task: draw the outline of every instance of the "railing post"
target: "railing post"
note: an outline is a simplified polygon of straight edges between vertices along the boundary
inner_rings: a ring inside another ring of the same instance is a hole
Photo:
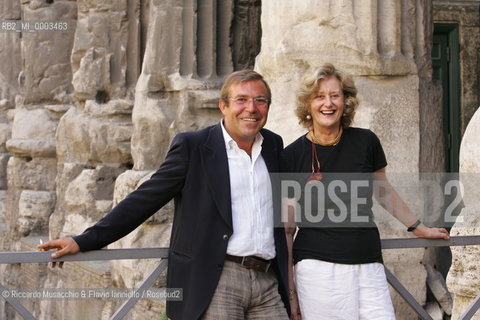
[[[123,304],[115,313],[110,319],[113,320],[118,320],[123,319],[138,301],[145,291],[145,290],[149,288],[153,283],[166,268],[167,266],[167,261],[163,260],[152,272],[136,290],[141,294],[138,296],[134,295]]]
[[[31,313],[15,298],[10,296],[9,292],[7,288],[0,284],[0,289],[2,292],[2,296],[20,315],[21,316],[26,320],[35,320],[35,319]]]
[[[425,310],[416,300],[410,293],[385,266],[385,272],[387,279],[389,283],[403,298],[423,320],[433,320],[429,314]]]
[[[475,298],[475,299],[467,308],[464,313],[460,316],[459,320],[469,320],[473,317],[480,307],[480,295]]]

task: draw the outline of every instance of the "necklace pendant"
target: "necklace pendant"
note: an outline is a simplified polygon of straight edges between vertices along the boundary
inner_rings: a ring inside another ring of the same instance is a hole
[[[306,183],[309,183],[322,180],[323,178],[323,174],[320,172],[315,172],[311,174],[310,175],[307,179]]]

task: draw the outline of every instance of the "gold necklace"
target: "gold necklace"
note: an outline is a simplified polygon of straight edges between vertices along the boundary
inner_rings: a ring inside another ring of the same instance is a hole
[[[316,136],[313,128],[311,132],[311,134],[310,135],[314,143],[323,146],[334,146],[338,144],[341,138],[343,132],[343,128],[340,126],[339,132],[333,141],[328,143],[321,142]]]

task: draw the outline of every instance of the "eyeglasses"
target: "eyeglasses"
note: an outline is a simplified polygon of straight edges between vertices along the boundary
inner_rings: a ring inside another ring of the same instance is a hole
[[[241,106],[245,106],[250,101],[252,101],[254,105],[258,106],[259,107],[264,107],[268,105],[269,101],[270,100],[264,97],[247,98],[245,97],[238,97],[236,98],[230,98],[228,99],[234,102],[238,105]]]

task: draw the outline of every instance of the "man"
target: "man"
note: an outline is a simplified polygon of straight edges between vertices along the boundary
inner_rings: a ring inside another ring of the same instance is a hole
[[[273,212],[272,189],[268,173],[279,170],[278,158],[283,146],[282,138],[262,127],[266,124],[271,97],[270,88],[261,75],[251,70],[236,71],[226,79],[221,91],[219,107],[223,115],[221,123],[196,132],[180,133],[174,139],[164,162],[153,176],[116,206],[111,212],[79,236],[50,241],[38,247],[43,250],[59,249],[51,256],[55,258],[68,254],[101,248],[129,233],[174,197],[175,209],[168,263],[167,287],[183,289],[183,302],[167,301],[167,316],[172,319],[288,319],[287,262],[286,238],[282,228],[273,228]]]

